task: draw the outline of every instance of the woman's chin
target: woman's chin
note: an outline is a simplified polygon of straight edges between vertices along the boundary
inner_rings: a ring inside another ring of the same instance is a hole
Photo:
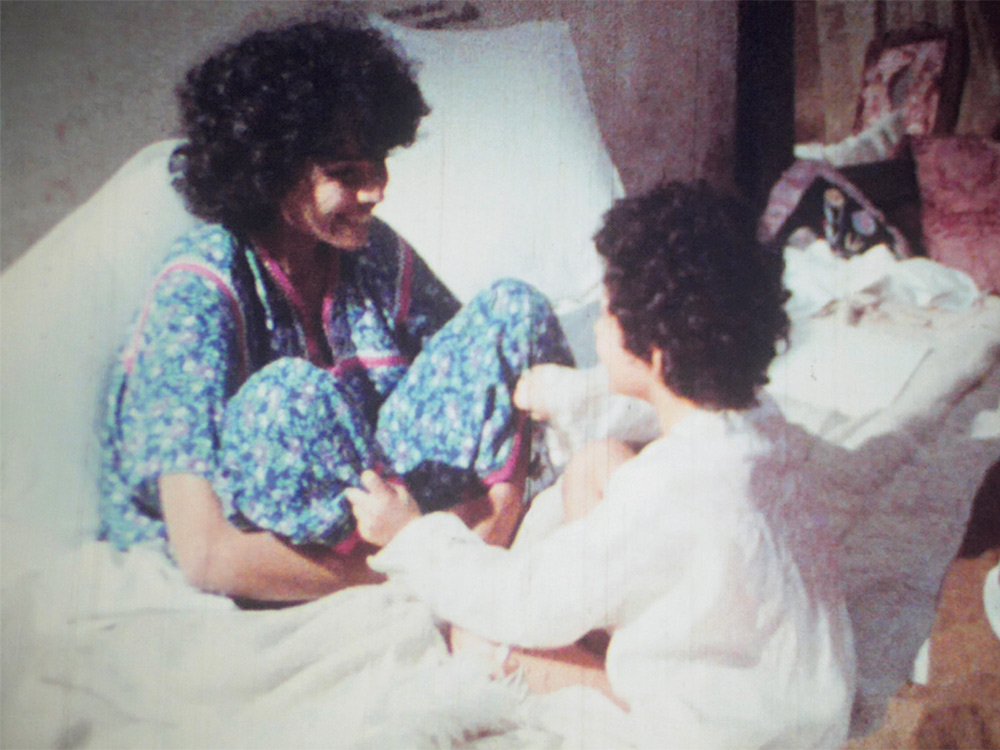
[[[367,245],[368,237],[367,227],[364,231],[342,232],[331,234],[323,238],[323,241],[332,248],[346,252],[354,252],[362,249]]]

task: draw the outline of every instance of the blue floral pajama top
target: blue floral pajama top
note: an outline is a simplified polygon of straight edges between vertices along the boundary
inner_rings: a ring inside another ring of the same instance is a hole
[[[383,223],[374,220],[365,249],[341,255],[326,282],[321,331],[311,335],[302,324],[297,296],[278,266],[215,225],[201,225],[176,243],[155,282],[113,370],[104,427],[100,535],[123,550],[137,543],[167,540],[156,485],[161,474],[188,472],[210,480],[230,521],[241,528],[269,530],[296,544],[335,545],[349,536],[355,525],[343,493],[367,467],[403,478],[425,511],[449,506],[510,476],[522,450],[523,422],[511,400],[519,373],[539,362],[572,363],[565,339],[546,300],[528,284],[500,281],[463,308],[408,244]]]

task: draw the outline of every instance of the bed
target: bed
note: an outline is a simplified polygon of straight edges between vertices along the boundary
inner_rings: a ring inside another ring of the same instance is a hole
[[[617,744],[586,690],[542,698],[529,696],[516,680],[490,681],[486,661],[473,654],[452,659],[429,612],[390,585],[361,587],[290,609],[248,611],[188,588],[172,566],[145,552],[119,553],[95,541],[97,448],[94,432],[106,368],[156,266],[172,240],[194,223],[170,188],[165,164],[174,143],[162,141],[139,152],[95,195],[2,274],[2,406],[3,734],[7,746],[82,747],[408,747],[456,745],[475,747],[607,746]],[[844,544],[842,564],[860,663],[854,730],[861,733],[877,724],[888,697],[909,677],[914,658],[929,631],[940,581],[960,543],[978,482],[1000,454],[1000,299],[982,293],[967,275],[924,258],[901,261],[877,249],[847,262],[820,241],[785,249],[793,331],[787,351],[773,365],[769,390],[788,416],[817,513]],[[519,276],[534,283],[553,300],[581,366],[564,390],[577,396],[567,418],[545,436],[557,458],[596,436],[648,434],[648,415],[635,403],[606,397],[590,339],[601,269],[589,239],[622,186],[595,124],[566,25],[541,21],[493,31],[419,32],[381,22],[420,63],[419,78],[432,109],[415,146],[390,160],[391,190],[379,213],[413,244],[463,301],[496,277]],[[542,533],[558,514],[555,489],[535,497],[522,534]]]

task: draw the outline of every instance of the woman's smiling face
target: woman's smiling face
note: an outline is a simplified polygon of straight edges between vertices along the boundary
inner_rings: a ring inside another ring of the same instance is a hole
[[[303,175],[279,204],[279,213],[284,230],[310,238],[342,250],[358,250],[366,245],[373,208],[383,200],[388,177],[384,160],[357,159],[353,160],[308,161]]]

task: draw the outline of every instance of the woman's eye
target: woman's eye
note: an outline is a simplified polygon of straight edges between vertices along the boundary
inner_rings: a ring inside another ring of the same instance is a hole
[[[339,167],[325,170],[325,176],[330,179],[348,184],[358,183],[362,178],[361,171],[355,168]]]
[[[337,165],[324,169],[324,175],[329,179],[337,181],[349,188],[357,188],[369,183],[375,182],[384,179],[386,172],[384,162],[366,164]]]

